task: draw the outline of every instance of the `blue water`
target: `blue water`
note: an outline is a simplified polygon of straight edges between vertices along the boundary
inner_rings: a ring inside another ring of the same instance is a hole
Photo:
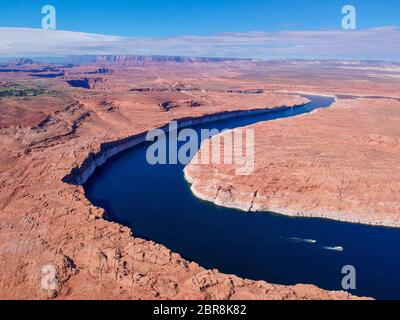
[[[357,295],[370,296],[380,299],[400,299],[400,229],[367,226],[313,218],[293,218],[270,213],[246,213],[231,209],[222,208],[195,198],[184,178],[182,165],[165,165],[151,166],[146,161],[146,144],[142,144],[110,159],[104,166],[98,169],[85,185],[86,195],[94,205],[105,208],[108,219],[130,227],[135,236],[153,240],[180,254],[189,261],[194,261],[207,268],[215,268],[225,273],[237,275],[241,277],[281,284],[292,284],[303,283],[314,284],[325,289],[342,290],[342,266],[353,265],[357,272],[357,289],[349,292]],[[191,127],[197,130],[204,128],[226,129],[244,126],[261,121],[293,116],[310,111],[318,107],[327,107],[334,101],[329,97],[307,96],[313,101],[309,104],[289,110],[215,122]],[[328,249],[337,246],[344,247],[344,252]]]

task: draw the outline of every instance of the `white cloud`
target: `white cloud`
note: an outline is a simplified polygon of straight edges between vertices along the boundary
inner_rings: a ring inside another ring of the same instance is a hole
[[[400,60],[400,31],[398,27],[382,27],[355,31],[336,30],[256,32],[218,34],[210,36],[187,36],[164,38],[132,38],[54,30],[11,28],[0,28],[0,57],[23,56],[39,57],[45,56],[88,55],[113,54],[209,56],[220,57],[247,57],[264,59],[277,58],[360,59]]]

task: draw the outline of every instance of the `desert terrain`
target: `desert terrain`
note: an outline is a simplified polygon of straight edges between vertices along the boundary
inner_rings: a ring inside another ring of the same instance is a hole
[[[255,139],[255,157],[256,169],[248,176],[236,176],[234,165],[207,165],[195,164],[196,158],[185,170],[186,179],[192,184],[192,191],[202,199],[211,201],[219,205],[250,211],[272,212],[295,216],[326,218],[350,222],[393,227],[400,227],[400,192],[398,159],[400,159],[400,100],[392,99],[383,99],[360,98],[348,100],[338,100],[332,107],[289,119],[281,119],[267,123],[259,123],[248,128],[254,129]],[[204,145],[198,156],[205,149]],[[222,150],[224,142],[221,138]]]
[[[105,210],[93,206],[86,198],[82,184],[82,165],[101,153],[105,144],[120,141],[163,125],[174,119],[206,116],[230,111],[291,106],[305,103],[306,99],[290,93],[314,93],[338,96],[334,107],[303,116],[254,126],[256,134],[256,174],[243,179],[232,176],[229,166],[203,167],[189,165],[185,172],[197,195],[215,202],[248,210],[275,210],[280,213],[309,215],[357,222],[398,226],[399,221],[398,174],[396,170],[399,156],[399,89],[400,65],[396,63],[328,61],[271,61],[138,57],[98,57],[83,64],[50,64],[21,59],[0,66],[0,139],[2,147],[0,162],[1,215],[0,228],[0,299],[349,299],[354,297],[345,292],[331,292],[306,284],[288,286],[244,279],[204,268],[153,242],[135,237],[135,231],[105,220]],[[58,287],[55,291],[42,288],[42,267],[50,264],[56,266]],[[215,190],[225,190],[216,196]]]

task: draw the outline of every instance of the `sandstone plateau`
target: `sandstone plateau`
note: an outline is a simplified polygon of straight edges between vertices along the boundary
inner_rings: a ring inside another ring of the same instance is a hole
[[[400,227],[400,101],[392,99],[349,99],[337,101],[330,109],[320,109],[308,114],[292,118],[260,123],[250,126],[255,132],[255,171],[249,176],[236,176],[234,165],[207,165],[195,164],[196,158],[185,169],[185,176],[192,185],[193,193],[203,199],[211,201],[219,205],[236,208],[247,211],[269,211],[293,216],[318,217],[358,223]],[[201,156],[204,145],[197,157]]]
[[[327,299],[354,299],[347,292],[331,292],[309,285],[286,286],[244,279],[203,268],[196,263],[187,261],[163,246],[134,236],[136,231],[104,220],[104,209],[94,207],[86,198],[82,186],[64,182],[66,177],[81,167],[84,162],[100,152],[104,143],[115,142],[165,124],[174,119],[202,116],[229,111],[288,106],[306,102],[303,98],[281,92],[312,92],[316,93],[399,97],[392,89],[398,84],[396,66],[390,70],[376,66],[372,75],[362,69],[336,63],[323,65],[322,73],[319,64],[277,62],[231,61],[176,63],[147,63],[141,59],[138,64],[119,65],[126,58],[105,58],[86,65],[15,64],[0,67],[0,82],[4,94],[0,101],[0,138],[2,149],[0,157],[0,299]],[[296,204],[308,209],[351,209],[352,217],[372,223],[396,222],[396,170],[398,155],[398,101],[387,99],[341,100],[331,109],[294,119],[257,125],[257,144],[260,148],[257,158],[257,171],[260,177],[252,176],[240,181],[229,175],[229,168],[201,168],[189,167],[187,171],[198,186],[208,184],[203,178],[212,175],[213,188],[226,183],[239,193],[223,191],[221,201],[240,201],[248,210],[248,193],[259,191],[251,208],[271,207],[271,202],[260,201],[272,190],[279,196],[274,205],[288,209],[294,208],[286,195],[296,195]],[[56,266],[58,290],[45,290],[41,288],[42,268],[46,265]],[[375,171],[357,175],[354,170],[355,157],[359,165],[369,169],[374,164]],[[365,205],[357,192],[357,186],[372,192]],[[80,79],[89,84],[88,88],[74,87],[69,83]],[[175,107],[163,112],[158,106],[165,101],[173,103]],[[269,152],[261,151],[269,142],[273,145]],[[332,177],[329,184],[325,183],[326,171]],[[188,106],[188,101],[200,102],[194,107]],[[357,129],[348,125],[351,121],[360,125]],[[334,193],[336,201],[325,202]],[[381,194],[380,202],[373,202]]]

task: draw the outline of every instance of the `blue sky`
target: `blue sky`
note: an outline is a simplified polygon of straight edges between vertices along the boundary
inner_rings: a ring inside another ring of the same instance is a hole
[[[109,1],[59,0],[33,1],[12,0],[0,3],[0,57],[37,56],[64,56],[74,54],[146,54],[233,57],[268,59],[292,58],[305,59],[384,60],[400,61],[400,0],[394,0],[247,0],[145,0]],[[57,13],[57,30],[41,30],[41,7],[49,4],[55,6]],[[340,9],[348,4],[355,6],[357,13],[357,30],[350,31],[341,29],[342,14]]]
[[[344,4],[352,4],[357,8],[358,28],[363,29],[384,26],[400,26],[400,0],[305,0],[301,1],[287,0],[155,0],[115,0],[111,1],[107,0],[86,1],[80,0],[48,0],[44,1],[30,0],[1,1],[0,10],[0,27],[18,27],[41,28],[41,6],[51,4],[57,8],[57,28],[63,30],[126,36],[167,37],[185,35],[206,35],[229,32],[267,31],[288,30],[315,30],[339,28],[341,21],[341,9]]]

